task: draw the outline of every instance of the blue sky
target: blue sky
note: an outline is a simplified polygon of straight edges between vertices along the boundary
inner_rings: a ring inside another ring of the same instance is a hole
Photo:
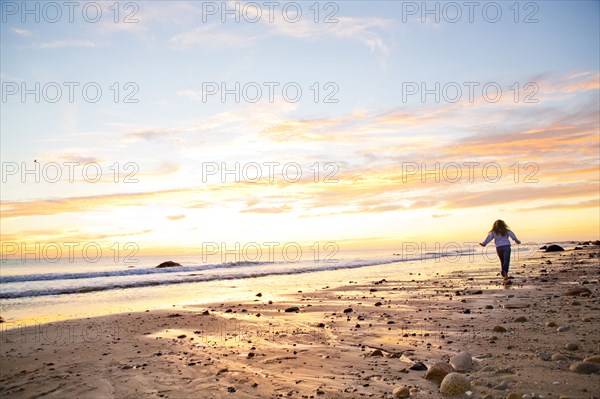
[[[74,103],[22,102],[14,95],[1,103],[1,153],[3,162],[97,161],[104,169],[116,162],[135,162],[140,168],[141,183],[126,186],[110,184],[24,184],[13,179],[3,184],[3,234],[14,239],[42,231],[54,237],[100,235],[118,227],[123,213],[140,215],[130,222],[132,232],[145,231],[136,239],[149,244],[168,241],[160,231],[176,223],[183,234],[191,234],[209,214],[244,225],[238,239],[248,240],[259,217],[261,236],[269,237],[283,219],[298,226],[301,233],[288,232],[289,239],[307,240],[316,229],[332,239],[375,241],[382,237],[403,237],[397,226],[410,219],[423,226],[413,237],[449,237],[431,229],[446,231],[466,216],[478,221],[472,230],[487,227],[498,213],[525,226],[530,219],[540,223],[530,233],[536,239],[549,237],[549,216],[565,222],[557,228],[563,237],[598,233],[597,176],[589,168],[598,166],[598,145],[599,1],[518,2],[519,22],[514,23],[514,2],[497,2],[503,14],[498,23],[487,22],[480,11],[492,2],[480,2],[470,23],[463,5],[461,21],[435,23],[430,14],[424,24],[416,14],[403,21],[403,7],[423,2],[365,1],[319,2],[321,14],[335,10],[336,23],[313,22],[312,2],[300,2],[304,15],[293,25],[281,17],[281,1],[272,24],[263,16],[259,23],[220,21],[219,15],[202,14],[210,2],[138,1],[137,23],[123,23],[126,2],[121,2],[120,21],[115,24],[109,2],[100,2],[104,16],[96,23],[85,22],[77,7],[73,24],[64,15],[58,23],[21,19],[20,2],[2,2],[1,76],[2,84],[45,84],[49,82],[96,82],[104,91],[99,103],[86,103],[77,89]],[[389,186],[385,183],[396,178],[401,162],[453,162],[470,160],[497,161],[507,168],[515,162],[536,162],[546,178],[534,187],[541,193],[531,194],[531,186],[505,184],[493,190],[509,190],[508,204],[488,200],[483,194],[491,187],[454,185]],[[199,180],[200,161],[234,162],[295,161],[305,164],[339,162],[342,182],[332,188],[293,185],[289,187],[211,187],[210,193]],[[203,103],[201,90],[206,82],[243,85],[249,82],[297,83],[304,91],[298,103],[287,103],[276,89],[275,101],[248,102],[220,101],[217,95]],[[434,84],[478,82],[475,101],[442,102],[421,101],[419,95],[402,102],[402,87],[407,82]],[[116,81],[123,96],[127,82],[135,84],[137,103],[113,102],[110,88]],[[503,88],[502,99],[496,104],[481,99],[481,86],[491,82]],[[314,102],[310,88],[316,82],[324,95],[335,85],[337,103]],[[536,103],[522,103],[525,83],[537,85]],[[48,199],[62,201],[66,207],[45,212]],[[511,85],[520,84],[520,103],[512,101]],[[131,204],[122,198],[133,193],[147,193]],[[369,226],[364,233],[348,233],[357,224]],[[102,224],[98,229],[79,227],[82,221]],[[538,23],[524,23],[524,17],[533,11]],[[446,8],[449,2],[427,2],[428,7]],[[194,202],[200,189],[202,206]],[[461,191],[474,199],[465,202]],[[227,238],[226,230],[215,235]]]

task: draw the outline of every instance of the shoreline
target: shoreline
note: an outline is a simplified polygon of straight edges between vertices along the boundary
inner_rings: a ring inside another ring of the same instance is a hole
[[[431,270],[402,279],[362,279],[335,287],[323,283],[321,287],[282,297],[271,296],[267,287],[251,300],[185,306],[118,314],[28,326],[20,329],[2,330],[0,394],[16,398],[44,397],[121,398],[146,396],[169,398],[208,397],[364,397],[392,397],[393,390],[401,385],[413,390],[409,397],[439,398],[439,385],[424,378],[425,370],[410,370],[419,361],[428,368],[438,362],[444,362],[460,351],[467,351],[474,357],[474,366],[463,375],[470,378],[472,397],[506,397],[509,392],[547,397],[593,397],[600,389],[600,376],[582,374],[569,370],[570,365],[600,352],[600,319],[598,246],[578,250],[542,254],[511,265],[512,286],[502,286],[496,263],[451,272]],[[564,296],[565,291],[576,286],[591,290],[587,296]],[[574,342],[578,349],[565,349]],[[563,325],[569,330],[557,332]],[[346,281],[353,281],[349,272]]]

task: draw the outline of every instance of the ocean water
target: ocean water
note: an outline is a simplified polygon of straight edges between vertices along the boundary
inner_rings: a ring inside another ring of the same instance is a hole
[[[378,276],[382,278],[400,278],[423,271],[491,264],[497,264],[494,247],[482,251],[472,248],[412,252],[408,255],[394,254],[390,251],[370,251],[337,253],[328,259],[312,257],[298,261],[280,259],[251,261],[216,256],[205,259],[199,256],[139,256],[134,263],[116,262],[111,257],[92,262],[79,258],[58,262],[28,259],[23,260],[2,259],[0,278],[0,312],[5,321],[48,321],[132,311],[190,303],[203,303],[236,300],[249,300],[257,292],[268,292],[272,299],[301,289],[346,283],[353,278],[366,278]],[[533,248],[523,246],[513,250],[513,262],[531,255]],[[155,268],[159,263],[172,259],[183,266],[168,268]]]

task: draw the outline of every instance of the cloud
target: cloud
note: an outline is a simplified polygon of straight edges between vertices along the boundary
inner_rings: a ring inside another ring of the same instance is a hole
[[[292,209],[292,207],[286,204],[278,207],[255,207],[242,210],[241,213],[249,213],[270,214],[274,214],[290,212]]]
[[[197,91],[189,89],[184,89],[186,90],[181,90],[176,92],[177,95],[183,97],[187,98],[191,100],[196,100],[200,98],[201,98],[202,92],[203,91]]]
[[[220,49],[224,47],[239,47],[248,45],[257,40],[255,36],[242,33],[234,33],[230,31],[221,30],[217,29],[219,24],[207,24],[189,31],[178,34],[169,39],[169,43],[181,49],[186,49],[192,47],[202,47],[216,49]]]
[[[388,37],[394,37],[391,31],[394,26],[392,21],[380,18],[364,17],[333,16],[326,21],[315,22],[310,18],[301,18],[294,23],[289,20],[292,16],[283,17],[282,13],[276,12],[272,21],[265,12],[258,16],[256,7],[245,7],[245,18],[258,21],[258,23],[243,22],[235,24],[237,31],[231,31],[231,24],[217,23],[207,23],[188,31],[177,34],[170,39],[169,43],[181,49],[197,46],[208,48],[218,48],[224,46],[238,47],[250,45],[254,42],[276,36],[285,36],[304,40],[343,39],[354,41],[364,45],[383,59],[388,56],[391,50]],[[234,1],[230,1],[226,8],[244,7],[246,3]],[[256,33],[260,26],[264,28],[262,32]],[[214,19],[218,16],[208,15]]]
[[[68,48],[75,47],[79,48],[84,47],[92,48],[97,46],[96,43],[90,40],[76,39],[71,39],[67,40],[55,40],[38,44],[38,48],[46,48],[50,49],[57,48]]]
[[[166,201],[174,199],[171,196],[184,193],[190,193],[195,191],[192,189],[175,189],[159,191],[136,193],[114,194],[109,194],[93,196],[70,197],[55,199],[39,199],[27,201],[3,201],[0,207],[3,219],[7,220],[12,218],[34,216],[52,215],[64,213],[71,213],[95,211],[117,207],[138,206],[142,206],[148,201],[154,203],[161,199]]]
[[[283,19],[276,19],[271,25],[273,33],[297,38],[308,39],[338,38],[354,40],[368,47],[372,52],[376,52],[382,56],[387,56],[390,51],[390,47],[386,40],[382,37],[382,32],[387,32],[393,26],[392,21],[379,18],[355,17],[340,17],[335,18],[336,22],[326,23],[315,23],[309,19],[302,19],[295,23],[291,23]]]
[[[600,208],[600,199],[594,199],[592,200],[584,201],[573,203],[556,202],[554,203],[531,207],[525,207],[517,208],[518,211],[523,211],[530,212],[528,211],[549,210],[576,210],[589,208],[593,208],[597,209]]]
[[[10,30],[12,32],[17,35],[21,37],[28,37],[32,36],[33,33],[30,31],[26,29],[23,29],[11,27]]]

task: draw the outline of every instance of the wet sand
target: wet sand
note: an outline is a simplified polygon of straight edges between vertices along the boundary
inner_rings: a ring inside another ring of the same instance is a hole
[[[352,280],[352,271],[345,271],[349,283],[338,287],[327,285],[275,300],[267,290],[247,298],[243,303],[219,303],[90,318],[22,327],[2,322],[0,397],[16,398],[267,398],[271,397],[322,398],[390,398],[408,394],[415,398],[441,398],[439,382],[424,378],[426,370],[439,362],[446,363],[460,352],[468,352],[473,361],[462,374],[471,386],[458,397],[491,398],[521,397],[568,398],[600,397],[600,358],[600,327],[599,247],[590,245],[578,250],[542,254],[511,265],[512,285],[503,285],[496,263],[474,269],[469,264],[452,272],[414,274],[402,280],[390,276],[384,280]]]

